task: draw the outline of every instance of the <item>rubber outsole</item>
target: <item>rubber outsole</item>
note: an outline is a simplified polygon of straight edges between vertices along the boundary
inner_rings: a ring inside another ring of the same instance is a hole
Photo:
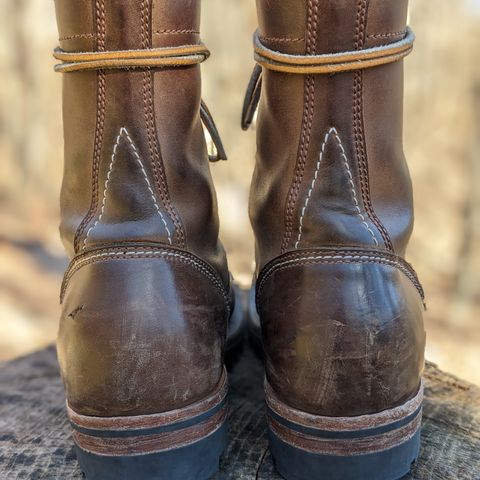
[[[412,438],[398,446],[387,450],[363,455],[340,456],[316,454],[294,447],[278,438],[270,429],[269,438],[271,452],[278,472],[287,480],[398,480],[405,476],[410,471],[412,463],[417,459],[420,446],[420,430],[418,430]]]
[[[227,394],[228,388],[227,375],[224,371],[216,388],[210,395],[192,404],[178,409],[156,414],[133,416],[98,417],[79,414],[68,407],[67,410],[73,430],[73,437],[80,466],[88,480],[207,480],[218,470],[220,457],[227,446]]]
[[[88,480],[208,480],[218,471],[220,458],[227,445],[227,426],[225,422],[220,428],[207,437],[190,445],[170,450],[143,455],[121,456],[110,456],[98,455],[88,452],[77,446],[76,450],[79,463]]]
[[[397,480],[406,475],[419,455],[423,394],[423,382],[416,396],[403,404],[381,412],[353,417],[332,417],[316,415],[292,408],[281,401],[266,380],[265,391],[270,449],[278,471],[286,480]]]

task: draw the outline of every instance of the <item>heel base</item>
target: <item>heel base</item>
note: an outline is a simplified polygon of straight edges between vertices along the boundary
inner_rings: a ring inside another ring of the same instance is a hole
[[[416,432],[414,436],[402,444],[391,449],[369,454],[345,456],[315,454],[295,447],[283,441],[275,435],[276,434],[269,429],[269,439],[271,452],[277,469],[282,476],[287,480],[398,480],[405,476],[410,471],[412,463],[417,459],[420,446],[420,429]]]
[[[271,452],[278,470],[286,480],[398,480],[407,474],[419,455],[423,394],[423,381],[416,396],[403,404],[381,412],[353,417],[333,417],[316,415],[295,409],[282,402],[275,393],[270,385],[266,382],[267,419]]]
[[[73,437],[80,466],[88,480],[208,480],[219,468],[219,460],[227,445],[227,404],[226,399],[228,387],[227,377],[225,370],[216,388],[209,396],[190,405],[178,409],[156,414],[116,417],[96,417],[79,414],[68,408],[68,414],[73,430]]]
[[[227,427],[225,422],[221,427],[212,434],[190,445],[170,450],[142,455],[116,456],[99,455],[88,452],[76,445],[76,453],[81,468],[88,480],[208,480],[218,471],[220,458],[227,445]]]

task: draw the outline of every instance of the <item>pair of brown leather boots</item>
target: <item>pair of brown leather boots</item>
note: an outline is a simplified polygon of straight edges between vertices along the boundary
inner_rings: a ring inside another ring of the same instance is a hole
[[[248,127],[260,101],[257,126],[258,154],[251,192],[250,214],[256,237],[256,306],[252,306],[253,328],[261,326],[266,370],[265,386],[270,447],[279,471],[288,480],[396,480],[406,473],[418,454],[421,415],[424,342],[422,289],[411,266],[403,259],[413,223],[411,184],[402,149],[403,58],[412,50],[413,34],[406,26],[407,0],[257,0],[259,28],[255,36],[256,69],[247,93],[242,126]],[[210,55],[199,36],[200,0],[55,0],[61,43],[55,54],[64,79],[65,174],[61,197],[62,213],[61,236],[72,259],[61,292],[63,310],[57,346],[79,460],[88,480],[204,480],[214,474],[226,445],[227,379],[223,361],[228,328],[235,333],[242,314],[231,284],[224,250],[218,238],[218,217],[202,124],[208,129],[218,148],[211,161],[226,157],[214,124],[200,94],[200,63]]]

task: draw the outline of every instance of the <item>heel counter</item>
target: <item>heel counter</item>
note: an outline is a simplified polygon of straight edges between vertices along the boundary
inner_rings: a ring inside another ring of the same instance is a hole
[[[70,407],[80,414],[102,416],[151,414],[182,407],[202,398],[214,389],[223,371],[223,356],[226,324],[230,309],[228,293],[222,282],[208,265],[192,255],[178,250],[147,246],[107,248],[91,251],[76,258],[67,272],[62,292],[63,305],[58,342],[59,361]]]
[[[320,415],[347,416],[373,413],[397,406],[411,398],[418,390],[423,367],[425,334],[423,327],[421,298],[412,280],[407,276],[406,263],[390,255],[348,251],[310,251],[286,255],[266,267],[257,284],[257,303],[261,320],[266,359],[267,379],[276,393],[286,404],[304,411]]]

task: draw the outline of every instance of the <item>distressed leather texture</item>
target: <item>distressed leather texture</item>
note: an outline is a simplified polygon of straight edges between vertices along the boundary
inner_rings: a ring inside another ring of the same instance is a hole
[[[425,335],[422,320],[422,293],[413,270],[403,260],[413,226],[412,187],[402,147],[403,100],[403,61],[367,69],[328,75],[285,74],[264,68],[257,124],[257,157],[250,198],[250,215],[256,238],[257,284],[257,307],[262,326],[267,378],[278,397],[289,406],[318,415],[347,416],[373,413],[402,404],[417,393],[423,368]],[[269,49],[287,54],[310,55],[349,52],[391,44],[405,37],[408,0],[288,0],[281,2],[257,0],[260,39]],[[354,250],[355,254],[345,256],[345,250]]]
[[[216,387],[222,372],[226,325],[232,306],[225,252],[218,238],[218,213],[200,115],[201,93],[200,66],[193,65],[179,68],[97,70],[68,73],[63,76],[63,108],[65,147],[65,167],[61,198],[61,237],[72,260],[63,296],[58,352],[69,404],[78,414],[109,416],[157,413],[184,406],[204,398]],[[55,0],[61,49],[66,52],[95,52],[137,50],[199,44],[200,0],[145,0],[136,2],[123,0]]]

